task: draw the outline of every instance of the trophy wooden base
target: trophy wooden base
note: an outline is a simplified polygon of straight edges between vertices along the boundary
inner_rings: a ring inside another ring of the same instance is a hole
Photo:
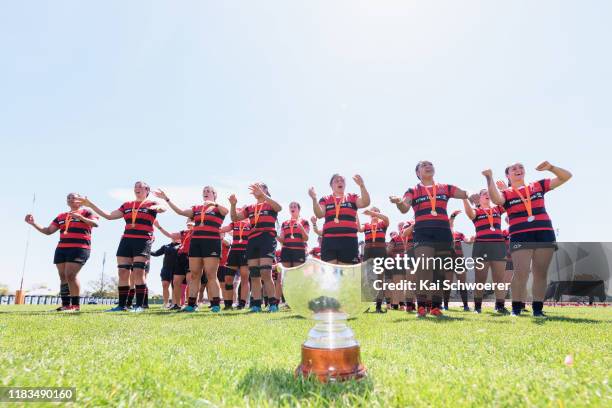
[[[302,345],[302,362],[295,371],[295,375],[304,377],[315,376],[320,382],[337,381],[342,381],[352,379],[361,379],[367,375],[365,366],[361,363],[359,346],[331,349],[325,349],[313,348]]]

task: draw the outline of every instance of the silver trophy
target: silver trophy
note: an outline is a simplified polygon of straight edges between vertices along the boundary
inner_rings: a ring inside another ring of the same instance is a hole
[[[322,381],[332,381],[363,377],[366,373],[365,367],[361,364],[359,344],[356,340],[353,332],[346,323],[348,316],[355,316],[364,309],[361,300],[361,265],[339,265],[331,264],[309,257],[303,265],[290,268],[279,267],[282,273],[283,291],[290,308],[301,316],[315,320],[316,324],[308,333],[308,339],[302,344],[302,361],[295,374],[306,376],[313,375]]]

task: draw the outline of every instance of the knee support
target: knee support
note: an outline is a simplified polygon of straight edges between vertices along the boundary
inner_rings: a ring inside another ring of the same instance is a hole
[[[130,264],[119,264],[118,267],[120,269],[124,269],[131,270],[133,266]]]
[[[225,284],[225,290],[232,290],[234,289],[234,285],[232,284]]]
[[[249,267],[250,277],[253,278],[259,278],[261,277],[261,273],[260,268],[262,267],[256,266],[251,266]]]
[[[132,267],[132,269],[143,269],[143,271],[146,267],[146,263],[144,262],[133,262]]]

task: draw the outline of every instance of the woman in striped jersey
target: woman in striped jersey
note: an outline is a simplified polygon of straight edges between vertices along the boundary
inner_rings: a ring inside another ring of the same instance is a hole
[[[509,183],[509,187],[500,192],[493,181],[492,171],[488,169],[482,172],[487,181],[488,191],[492,201],[506,210],[509,220],[510,248],[515,269],[512,282],[512,316],[519,316],[526,299],[526,283],[530,273],[533,272],[533,300],[532,305],[534,317],[545,317],[543,310],[543,303],[547,281],[547,271],[556,247],[554,230],[549,216],[546,211],[544,195],[568,181],[573,176],[569,171],[552,165],[546,160],[536,167],[537,171],[550,171],[556,176],[552,179],[547,178],[527,184],[525,182],[525,169],[521,163],[516,163],[507,167],[505,173]]]
[[[220,229],[224,219],[229,210],[216,202],[217,196],[216,190],[210,186],[205,186],[202,193],[204,202],[186,209],[182,209],[172,202],[165,192],[159,190],[155,192],[156,196],[166,201],[170,207],[178,214],[194,220],[194,224],[191,235],[189,253],[189,270],[192,276],[189,286],[188,304],[181,310],[185,312],[197,312],[197,300],[203,273],[208,280],[208,293],[211,300],[211,312],[220,312],[220,287],[217,275],[221,254],[221,244]]]
[[[370,221],[358,227],[359,232],[363,232],[365,236],[364,244],[363,259],[364,262],[370,259],[377,258],[387,258],[386,232],[389,224],[389,219],[386,215],[382,214],[377,207],[370,208],[362,213],[370,217]],[[387,295],[386,291],[379,291],[376,301],[376,306],[375,313],[383,313],[382,307],[383,295]],[[386,281],[391,281],[393,276],[393,269],[385,270],[383,278]],[[397,295],[391,297],[396,301],[395,305],[398,306],[399,300]]]
[[[416,166],[415,171],[420,183],[406,191],[403,198],[391,196],[390,200],[404,215],[412,207],[415,213],[415,224],[413,236],[415,257],[422,257],[423,261],[437,257],[450,257],[453,241],[453,235],[451,230],[447,213],[447,202],[452,198],[462,199],[467,197],[467,193],[455,186],[437,183],[434,180],[435,169],[432,163],[428,161],[420,161]],[[441,307],[442,300],[441,287],[435,290],[424,290],[419,285],[417,293],[418,308],[416,317],[425,317],[429,307],[431,315],[442,316]],[[421,262],[417,272],[419,281],[440,282],[444,275],[443,271],[434,270],[430,262]]]
[[[301,207],[299,203],[295,202],[291,202],[289,206],[291,218],[281,224],[281,233],[277,239],[282,245],[280,260],[284,267],[291,267],[304,264],[306,256],[306,246],[310,230],[310,226],[307,220],[301,218],[300,213]]]
[[[91,207],[100,216],[108,220],[124,219],[126,226],[117,250],[118,274],[118,284],[119,302],[117,306],[109,310],[109,312],[118,312],[127,310],[126,304],[130,286],[130,274],[135,283],[136,304],[131,312],[142,312],[145,295],[147,290],[145,269],[150,257],[151,248],[154,238],[154,224],[157,214],[164,212],[165,208],[160,206],[156,201],[148,200],[150,189],[149,185],[141,181],[137,181],[134,186],[135,200],[123,203],[118,209],[111,212],[106,212],[95,205],[86,197],[80,199],[81,204]]]
[[[364,208],[370,204],[370,197],[361,176],[355,175],[353,179],[360,189],[361,196],[353,193],[345,194],[345,178],[338,174],[334,174],[329,183],[332,190],[332,194],[317,200],[317,196],[313,186],[309,190],[309,195],[312,199],[313,211],[317,218],[325,218],[321,252],[321,259],[326,262],[337,264],[354,264],[359,263],[359,252],[357,234],[358,229],[357,216],[357,209]]]
[[[278,214],[282,209],[281,205],[272,199],[267,186],[262,183],[256,183],[248,187],[251,193],[257,200],[255,204],[248,205],[240,211],[236,210],[237,198],[233,193],[229,198],[231,209],[231,218],[233,223],[249,218],[251,229],[247,246],[247,259],[251,281],[251,288],[253,300],[250,307],[251,312],[261,312],[262,298],[262,281],[267,294],[275,294],[275,287],[272,277],[272,266],[275,257],[276,243],[276,225]],[[272,296],[269,300],[269,312],[278,312],[278,299]]]
[[[463,242],[470,243],[472,242],[461,232],[455,230],[454,225],[456,218],[461,212],[460,210],[456,210],[450,215],[449,220],[451,229],[453,232],[453,248],[451,252],[452,256],[455,260],[464,257],[463,246]],[[445,273],[445,279],[450,282],[452,282],[456,279],[458,283],[466,283],[466,274],[463,270],[460,274],[454,270],[447,270]],[[464,311],[470,311],[468,303],[468,293],[466,289],[460,289],[459,291],[462,301]],[[444,310],[448,310],[451,290],[449,289],[443,291],[443,298]]]
[[[32,214],[27,214],[24,220],[38,231],[46,235],[50,235],[60,230],[59,241],[54,254],[54,261],[60,277],[60,293],[63,304],[56,311],[80,311],[80,284],[77,275],[90,256],[92,227],[98,227],[97,218],[89,209],[81,207],[76,193],[69,193],[66,198],[69,211],[60,214],[45,228],[36,223]]]
[[[227,262],[227,268],[233,271],[234,275],[237,271],[240,276],[240,284],[239,299],[237,309],[241,310],[245,308],[247,300],[250,294],[249,271],[247,260],[246,251],[248,241],[251,228],[248,218],[237,222],[232,222],[221,229],[221,233],[232,232],[232,240]]]
[[[472,207],[467,199],[463,200],[466,215],[474,224],[476,233],[472,253],[472,259],[482,258],[482,262],[475,264],[475,283],[486,283],[490,268],[493,282],[497,284],[503,284],[506,262],[506,247],[501,225],[501,218],[505,210],[502,206],[491,206],[488,190],[482,189],[478,195],[476,208]],[[495,311],[502,314],[509,313],[505,306],[505,290],[495,289]],[[483,294],[483,290],[475,289],[474,294],[474,313],[481,313]]]

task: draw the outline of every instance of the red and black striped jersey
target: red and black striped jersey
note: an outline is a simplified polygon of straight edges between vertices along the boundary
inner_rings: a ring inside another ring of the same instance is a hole
[[[190,245],[193,233],[193,230],[184,230],[180,231],[180,239],[181,241],[178,249],[178,253],[181,254],[187,254],[189,253]]]
[[[507,213],[509,221],[509,233],[512,235],[525,232],[543,230],[553,230],[552,222],[546,211],[544,195],[550,190],[551,179],[543,179],[536,182],[530,183],[527,187],[521,186],[516,193],[511,187],[501,192],[505,199],[504,207]],[[528,194],[531,198],[532,213],[535,219],[531,222],[528,221],[528,212],[526,207],[521,198],[521,194],[524,200]],[[526,193],[528,188],[529,194]]]
[[[265,232],[269,233],[274,237],[276,237],[276,224],[278,213],[274,210],[270,204],[266,202],[265,202],[248,205],[243,209],[242,214],[244,217],[249,219],[251,227],[249,238],[253,238],[258,236]]]
[[[389,255],[393,257],[397,255],[401,255],[405,253],[406,249],[404,239],[402,238],[400,233],[395,232],[391,233],[391,236],[389,244]]]
[[[246,249],[251,230],[249,219],[245,219],[240,221],[230,223],[230,227],[232,230],[232,238],[231,251],[245,251]]]
[[[357,202],[359,195],[350,193],[342,197],[336,197],[332,195],[327,196],[320,199],[318,203],[325,207],[325,222],[323,226],[323,237],[329,238],[338,237],[346,237],[357,238],[358,227],[356,219],[357,211]],[[338,208],[338,214],[336,214],[336,208]],[[338,216],[336,220],[336,215]]]
[[[153,239],[153,225],[158,212],[150,208],[158,205],[156,201],[143,200],[145,201],[131,201],[123,203],[117,210],[123,212],[123,217],[126,223],[125,229],[122,238],[131,238],[151,240]]]
[[[430,199],[433,195],[434,186],[425,186],[420,183],[413,188],[409,188],[405,193],[403,197],[411,200],[411,205],[415,213],[415,229],[432,228],[437,228],[450,229],[449,218],[447,212],[447,207],[449,199],[454,197],[457,189],[455,186],[444,184],[435,184],[436,195],[435,216],[431,214],[432,210],[432,204]]]
[[[221,252],[221,256],[219,265],[224,266],[228,265],[227,264],[227,260],[229,255],[230,247],[231,247],[229,243],[224,239],[222,239],[221,242],[222,248]]]
[[[213,239],[217,240],[220,239],[220,229],[225,217],[226,216],[221,214],[217,206],[213,205],[197,205],[192,207],[194,225],[193,230],[192,239]]]
[[[312,248],[312,250],[308,253],[314,257],[314,258],[319,259],[321,258],[321,247],[319,246]]]
[[[462,244],[465,240],[465,236],[463,233],[459,232],[453,232],[454,247],[455,255],[461,257],[464,255],[463,251]]]
[[[375,242],[383,243],[386,242],[386,232],[388,227],[387,223],[381,220],[374,223],[366,223],[363,225],[363,229],[365,236],[365,244]]]
[[[297,220],[291,220],[284,221],[281,225],[281,229],[283,238],[283,247],[290,249],[305,249],[308,236],[302,236],[301,230],[298,225],[298,221],[302,225],[306,233],[308,234],[310,230],[310,226],[308,221],[303,219]]]
[[[500,242],[505,240],[502,233],[501,224],[502,219],[501,217],[505,210],[502,206],[496,206],[491,208],[478,208],[474,209],[475,214],[475,218],[472,220],[475,226],[476,233],[475,240],[477,242]]]
[[[70,213],[66,212],[58,215],[51,223],[58,228],[60,235],[57,247],[60,248],[76,248],[91,249],[91,236],[92,226],[75,218]],[[93,211],[83,208],[76,211],[75,212],[88,219],[97,219],[98,217],[91,212]]]

